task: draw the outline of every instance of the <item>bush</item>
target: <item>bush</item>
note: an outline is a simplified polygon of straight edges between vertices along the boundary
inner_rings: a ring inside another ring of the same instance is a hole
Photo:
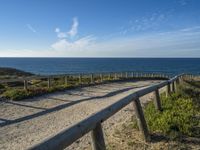
[[[7,99],[16,100],[20,100],[26,98],[28,96],[28,92],[26,90],[18,89],[11,89],[9,90],[8,90],[3,93],[3,97],[5,97]]]
[[[49,88],[38,88],[25,90],[23,89],[7,89],[7,91],[5,91],[2,95],[4,98],[12,100],[20,100],[31,97],[36,96],[38,96],[44,94],[51,93],[56,91],[60,91],[64,90],[68,88],[72,88],[74,86],[68,85],[60,85],[62,86],[58,86]]]
[[[1,84],[0,85],[0,90],[3,89],[5,89],[5,86]]]
[[[195,105],[194,100],[195,97],[191,97],[194,96],[193,92],[194,89],[191,88],[190,95],[182,92],[186,89],[180,88],[181,90],[176,94],[172,94],[169,98],[161,97],[161,101],[163,109],[163,111],[161,112],[157,111],[154,106],[153,102],[151,102],[146,106],[144,111],[146,120],[149,128],[151,132],[158,132],[171,137],[171,138],[175,138],[180,135],[195,136],[193,132],[193,127],[197,125],[198,124],[198,120],[193,118],[194,117],[198,110]]]

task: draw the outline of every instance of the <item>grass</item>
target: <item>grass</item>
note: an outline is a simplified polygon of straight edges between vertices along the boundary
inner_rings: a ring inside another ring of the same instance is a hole
[[[65,82],[65,78],[63,77],[55,77],[51,79],[51,86],[52,87],[48,88],[47,79],[34,79],[29,81],[28,84],[28,90],[25,90],[23,89],[24,83],[23,81],[18,81],[5,83],[1,85],[0,86],[0,97],[4,98],[2,99],[13,100],[21,100],[35,96],[39,96],[43,94],[52,93],[52,92],[65,90],[81,86],[87,86],[97,84],[102,84],[100,76],[94,76],[93,81],[94,79],[94,83],[91,83],[91,80],[90,75],[85,75],[83,76],[82,77],[81,82],[80,84],[79,77],[80,76],[68,76],[67,81],[67,85]],[[148,77],[144,78],[145,77],[131,78],[119,78],[116,80],[115,80],[113,76],[111,77],[107,76],[109,75],[104,75],[103,79],[103,83],[111,82],[115,81],[125,80],[144,80],[149,79]],[[150,79],[154,79],[157,80],[164,79],[166,78],[155,77]]]
[[[173,139],[174,138],[179,138],[182,136],[187,136],[198,137],[199,135],[199,131],[194,130],[194,127],[200,125],[200,121],[197,119],[197,115],[199,115],[200,111],[200,98],[199,100],[200,92],[200,83],[195,81],[194,81],[185,80],[187,81],[179,86],[178,85],[178,89],[177,93],[172,94],[170,97],[161,96],[161,101],[163,109],[163,111],[162,112],[158,112],[155,108],[153,102],[151,102],[146,106],[144,110],[145,116],[150,132],[154,133],[155,132],[160,133]],[[195,82],[195,87],[193,83],[194,83]]]
[[[193,133],[193,127],[197,125],[199,123],[198,122],[194,117],[198,110],[195,106],[195,105],[192,98],[188,97],[184,97],[184,96],[178,93],[179,94],[172,94],[171,97],[165,98],[163,96],[161,102],[163,106],[163,110],[162,112],[158,112],[155,108],[153,103],[151,102],[146,106],[145,111],[145,115],[148,126],[150,130],[150,132],[157,132],[168,136],[173,139],[179,137],[183,135],[190,136],[195,136],[195,133]]]
[[[144,110],[145,117],[152,139],[151,143],[145,143],[139,130],[137,124],[135,117],[129,122],[128,122],[116,130],[116,131],[113,135],[114,138],[108,143],[108,147],[110,150],[119,149],[117,150],[128,149],[171,149],[175,150],[180,149],[199,149],[200,145],[200,86],[200,82],[193,80],[185,80],[185,82],[178,86],[178,91],[170,96],[166,98],[162,93],[161,97],[161,101],[163,110],[162,112],[157,111],[155,107],[153,101],[145,105]]]
[[[57,91],[62,91],[64,90],[73,88],[73,86],[69,85],[59,85],[61,86],[56,86],[48,88],[37,88],[25,90],[26,89],[10,89],[5,91],[2,95],[3,98],[16,101],[22,100],[26,98],[30,98],[32,97],[41,95],[54,92]]]
[[[0,67],[0,77],[3,76],[30,76],[34,74],[27,72],[17,69],[5,67]]]

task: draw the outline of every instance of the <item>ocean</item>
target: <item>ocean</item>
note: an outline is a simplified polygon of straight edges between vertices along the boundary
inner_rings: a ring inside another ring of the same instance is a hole
[[[169,74],[174,75],[182,73],[186,73],[199,74],[200,72],[200,58],[0,58],[0,67],[10,67],[19,69],[37,74],[43,75],[64,74],[88,73],[109,72],[135,71],[140,72],[152,72]]]

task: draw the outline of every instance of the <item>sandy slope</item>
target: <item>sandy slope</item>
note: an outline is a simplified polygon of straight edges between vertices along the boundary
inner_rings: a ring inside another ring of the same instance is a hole
[[[55,94],[51,94],[41,97],[27,100],[19,102],[0,102],[0,149],[7,149],[11,150],[16,149],[16,150],[25,149],[32,145],[37,143],[45,138],[55,134],[60,131],[78,122],[88,116],[117,101],[121,98],[124,97],[137,90],[153,84],[160,81],[139,81],[137,82],[127,82],[113,83],[81,88],[74,90],[69,90],[64,92],[60,92]],[[120,111],[115,115],[107,120],[103,125],[105,132],[105,138],[109,138],[109,133],[115,129],[115,126],[120,124],[124,122],[130,118],[134,112],[132,106],[133,105],[129,105]],[[87,135],[82,138],[73,144],[67,149],[88,149],[90,142],[90,137],[88,133]],[[143,101],[149,100],[152,95],[152,93],[142,98],[142,102]]]

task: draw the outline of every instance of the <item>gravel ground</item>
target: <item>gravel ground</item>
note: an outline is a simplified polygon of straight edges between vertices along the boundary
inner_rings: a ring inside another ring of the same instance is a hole
[[[7,149],[12,150],[18,150],[25,149],[33,145],[50,136],[54,135],[62,130],[67,128],[94,113],[108,106],[133,92],[146,87],[153,84],[160,82],[161,81],[154,81],[148,80],[150,81],[124,82],[112,83],[80,88],[72,90],[68,90],[64,92],[60,92],[53,94],[51,94],[40,97],[17,102],[16,101],[0,102],[0,149],[3,150]],[[130,119],[134,112],[132,105],[128,105],[113,116],[103,123],[103,127],[105,132],[105,139],[109,137],[115,128],[115,127]],[[65,149],[90,149],[90,135],[88,134],[82,138],[75,142],[69,147]],[[144,103],[152,99],[150,98],[154,95],[151,93],[141,98],[142,102]]]

